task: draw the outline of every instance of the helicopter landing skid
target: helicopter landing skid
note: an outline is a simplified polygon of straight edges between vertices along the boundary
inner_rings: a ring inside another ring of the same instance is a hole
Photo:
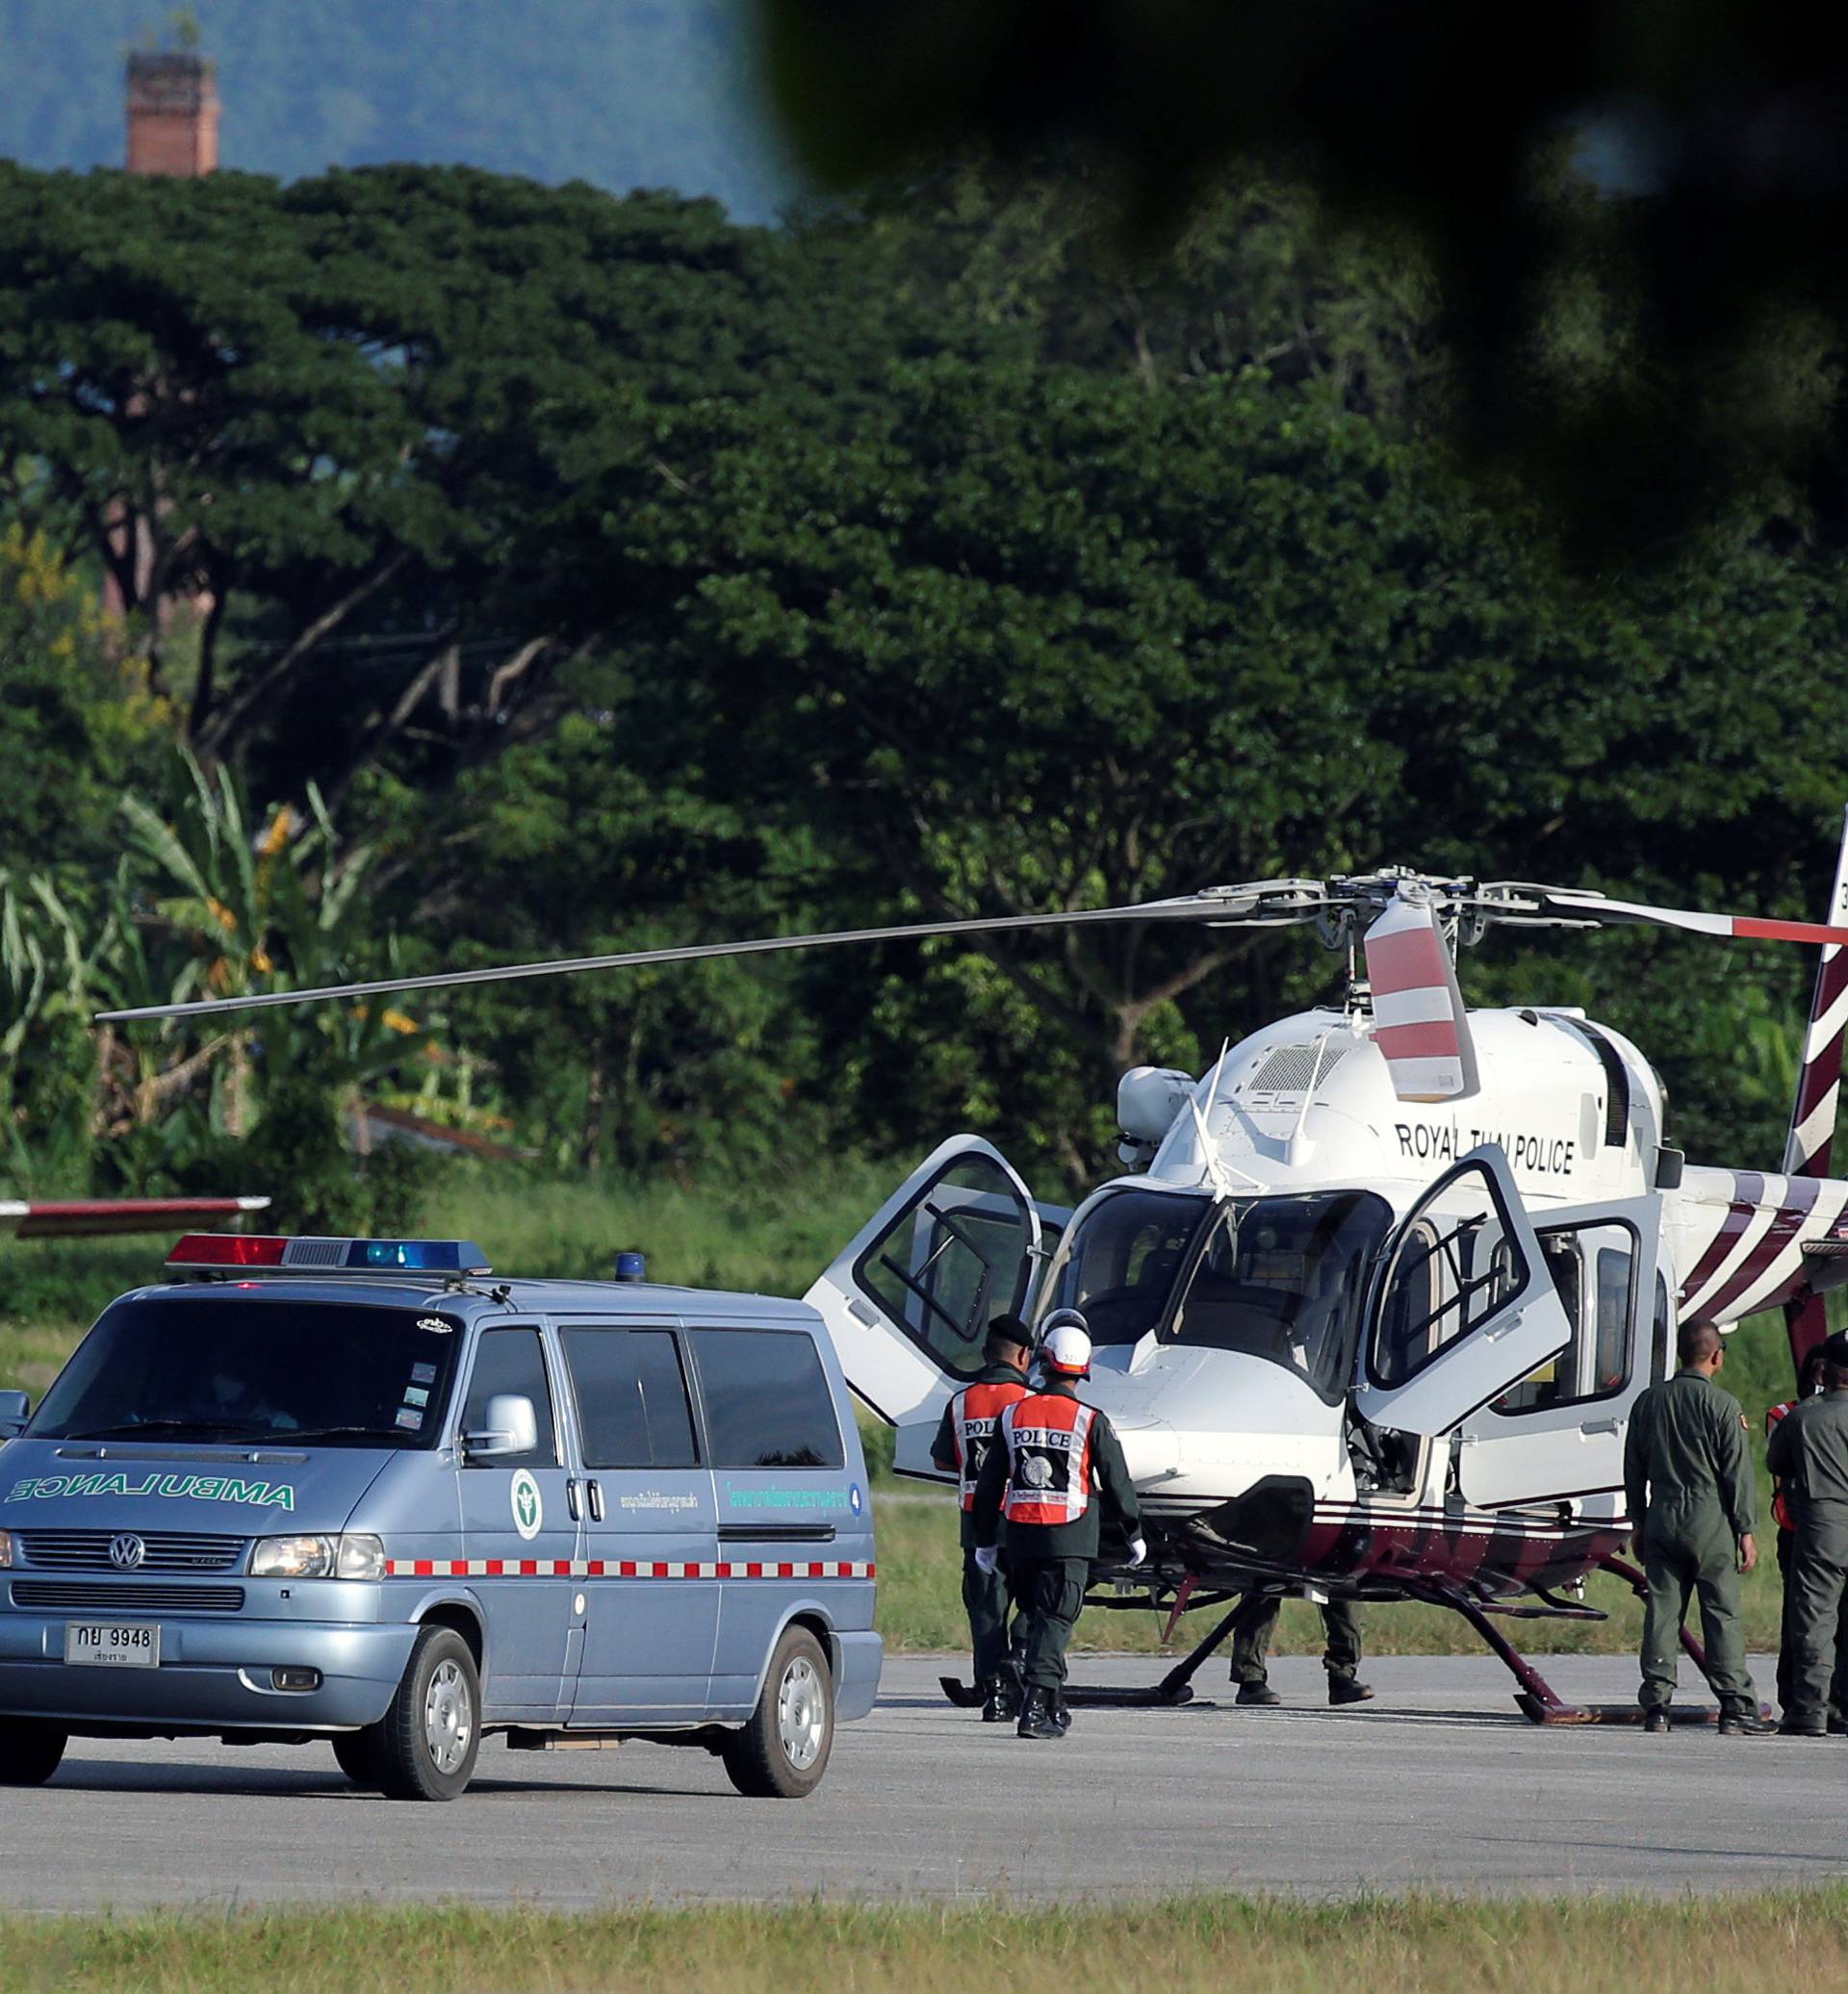
[[[1536,1725],[1563,1726],[1590,1725],[1607,1721],[1599,1707],[1575,1705],[1559,1696],[1527,1659],[1519,1652],[1475,1598],[1449,1585],[1429,1584],[1412,1596],[1450,1608],[1465,1620],[1514,1676],[1519,1686],[1514,1700],[1521,1712]]]
[[[1194,1701],[1192,1679],[1203,1664],[1224,1644],[1239,1610],[1235,1604],[1201,1641],[1154,1685],[1146,1687],[1068,1684],[1063,1693],[1065,1701],[1076,1707],[1179,1707]],[[979,1689],[957,1678],[945,1676],[938,1679],[948,1700],[958,1708],[977,1707],[984,1700]]]

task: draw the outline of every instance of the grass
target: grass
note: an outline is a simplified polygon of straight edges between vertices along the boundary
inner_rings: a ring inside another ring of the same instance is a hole
[[[663,1181],[549,1181],[516,1175],[457,1173],[434,1192],[423,1223],[428,1235],[475,1238],[502,1272],[603,1277],[620,1248],[642,1247],[657,1281],[800,1294],[872,1212],[899,1174],[893,1166],[828,1163],[780,1185],[686,1190]],[[0,1384],[41,1393],[90,1318],[114,1294],[156,1276],[166,1240],[142,1240],[0,1244]],[[946,1504],[877,1502],[880,1537],[879,1619],[894,1650],[960,1650],[965,1644],[954,1511]],[[1587,1601],[1611,1613],[1607,1623],[1508,1623],[1516,1644],[1530,1652],[1634,1652],[1640,1635],[1640,1606],[1613,1580],[1594,1578]],[[1725,1380],[1753,1414],[1756,1446],[1762,1407],[1788,1391],[1788,1363],[1779,1317],[1758,1317],[1731,1339]],[[1398,1603],[1362,1610],[1368,1648],[1374,1653],[1476,1652],[1480,1645],[1454,1616],[1436,1609]],[[1080,1628],[1083,1646],[1116,1651],[1161,1652],[1160,1623],[1149,1613],[1091,1610]],[[1763,1563],[1744,1583],[1748,1639],[1756,1649],[1776,1647],[1779,1578],[1769,1549],[1768,1491],[1759,1504],[1767,1525]],[[1274,1642],[1277,1653],[1321,1652],[1320,1623],[1312,1606],[1288,1602]],[[889,1489],[890,1430],[862,1422],[875,1490]],[[1180,1629],[1183,1646],[1205,1632],[1209,1621],[1196,1613]]]
[[[412,1994],[458,1988],[629,1990],[674,1994],[832,1985],[859,1994],[952,1994],[986,1981],[1104,1990],[1140,1986],[1280,1994],[1354,1984],[1373,1994],[1437,1994],[1465,1988],[1494,1994],[1754,1994],[1762,1986],[1839,1986],[1848,1971],[1848,1889],[1668,1902],[1636,1899],[1487,1902],[1421,1896],[1320,1905],[1211,1895],[1115,1907],[754,1906],[622,1910],[578,1915],[445,1907],[78,1918],[0,1916],[0,1983],[11,1989],[225,1990]]]

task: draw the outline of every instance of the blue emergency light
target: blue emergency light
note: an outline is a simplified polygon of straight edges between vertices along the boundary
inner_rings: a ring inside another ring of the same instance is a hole
[[[345,1263],[346,1270],[380,1270],[393,1269],[436,1272],[489,1272],[485,1252],[474,1242],[451,1240],[354,1240],[348,1243]]]

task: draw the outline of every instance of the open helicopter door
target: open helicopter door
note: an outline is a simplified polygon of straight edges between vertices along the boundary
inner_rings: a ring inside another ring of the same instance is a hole
[[[1486,1507],[1559,1502],[1622,1491],[1625,1428],[1636,1395],[1651,1383],[1664,1287],[1658,1267],[1660,1199],[1646,1197],[1546,1212],[1536,1233],[1548,1271],[1567,1317],[1570,1338],[1566,1345],[1464,1419],[1455,1437],[1458,1492],[1472,1505]]]
[[[1501,1148],[1491,1143],[1472,1151],[1429,1189],[1396,1233],[1371,1299],[1354,1396],[1355,1411],[1373,1430],[1425,1438],[1448,1434],[1567,1347],[1573,1329]]]
[[[993,1147],[966,1135],[943,1142],[895,1192],[808,1292],[806,1299],[823,1315],[850,1387],[876,1413],[898,1429],[894,1464],[901,1473],[933,1476],[930,1449],[944,1404],[952,1392],[979,1370],[988,1324],[995,1314],[1025,1312],[1048,1239],[1065,1214],[1036,1205],[1024,1184]]]

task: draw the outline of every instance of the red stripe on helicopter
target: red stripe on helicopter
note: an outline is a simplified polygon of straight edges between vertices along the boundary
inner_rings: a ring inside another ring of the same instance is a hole
[[[1734,1174],[1734,1198],[1715,1236],[1681,1285],[1681,1297],[1683,1302],[1690,1300],[1720,1267],[1758,1210],[1764,1187],[1763,1174],[1746,1171]]]
[[[1375,991],[1425,987],[1448,989],[1449,982],[1444,945],[1434,926],[1425,924],[1385,933],[1370,933],[1365,943],[1369,978]]]
[[[1724,1314],[1768,1273],[1780,1255],[1788,1247],[1814,1208],[1826,1180],[1794,1178],[1789,1181],[1788,1201],[1780,1205],[1764,1234],[1751,1248],[1741,1265],[1703,1307],[1706,1313]]]
[[[1821,924],[1743,916],[1730,917],[1731,932],[1735,937],[1841,945],[1848,944],[1848,929]]]
[[[1460,1053],[1460,1036],[1454,1022],[1429,1021],[1412,1024],[1377,1026],[1373,1036],[1383,1055],[1390,1061],[1424,1058],[1457,1058]]]

